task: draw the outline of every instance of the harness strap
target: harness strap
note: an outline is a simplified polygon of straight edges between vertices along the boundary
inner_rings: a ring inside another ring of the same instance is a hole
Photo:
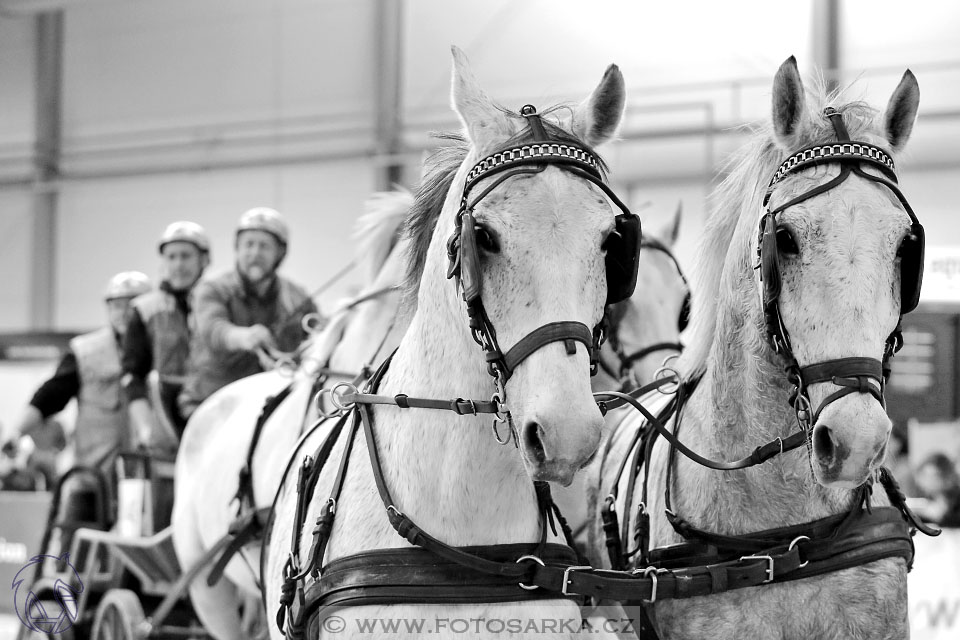
[[[440,558],[430,551],[414,548],[374,550],[334,560],[327,565],[318,581],[310,585],[306,592],[307,611],[310,621],[307,627],[307,637],[316,637],[312,630],[325,611],[335,607],[382,604],[458,604],[514,602],[558,598],[557,593],[541,589],[527,590],[518,585],[532,579],[532,563],[515,564],[516,558],[536,554],[544,563],[561,568],[577,564],[577,558],[572,549],[562,545],[549,543],[538,552],[539,545],[527,543],[461,548],[465,553],[497,563],[507,564],[522,569],[519,577],[498,575],[476,570],[456,562]]]
[[[621,365],[624,369],[630,367],[633,363],[642,359],[655,352],[666,350],[670,350],[678,352],[682,352],[684,348],[682,344],[678,342],[667,342],[666,341],[649,345],[630,354],[625,354],[621,356]]]
[[[233,500],[238,501],[238,518],[246,508],[256,508],[253,486],[252,470],[254,454],[266,422],[283,401],[289,396],[293,389],[294,383],[292,382],[275,395],[267,398],[257,419],[244,466],[239,473],[238,488]]]
[[[347,410],[352,409],[354,405],[393,405],[403,409],[422,409],[449,410],[459,415],[494,414],[504,411],[502,405],[495,401],[467,400],[460,398],[448,400],[410,397],[405,394],[398,394],[394,396],[386,396],[359,392],[342,394],[339,398]]]
[[[264,526],[272,507],[264,507],[248,513],[234,521],[228,528],[228,535],[233,536],[211,569],[207,578],[207,585],[213,588],[220,579],[228,563],[243,547],[257,538],[263,533]]]

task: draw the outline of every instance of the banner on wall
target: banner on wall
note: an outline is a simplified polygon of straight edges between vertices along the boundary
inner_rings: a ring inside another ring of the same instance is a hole
[[[924,272],[921,296],[921,302],[955,302],[960,303],[960,246],[927,246],[925,250]]]

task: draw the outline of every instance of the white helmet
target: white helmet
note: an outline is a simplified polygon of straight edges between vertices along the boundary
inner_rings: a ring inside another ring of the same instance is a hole
[[[165,245],[174,242],[188,242],[194,245],[202,252],[209,253],[210,249],[210,240],[205,230],[199,224],[188,221],[180,221],[169,224],[162,235],[157,249],[162,252]]]
[[[108,301],[121,298],[131,298],[149,292],[152,288],[148,276],[141,272],[135,271],[120,272],[111,278],[104,293],[104,299]]]
[[[245,212],[240,218],[237,229],[237,234],[249,230],[258,230],[267,232],[274,236],[285,248],[289,240],[289,230],[280,213],[271,208],[263,207],[256,207]]]

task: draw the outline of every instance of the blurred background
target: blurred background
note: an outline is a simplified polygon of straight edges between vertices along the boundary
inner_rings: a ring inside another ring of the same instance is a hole
[[[958,344],[960,309],[960,224],[956,223],[960,160],[960,4],[944,2],[904,3],[891,0],[693,1],[662,3],[621,0],[483,0],[0,0],[0,342],[0,422],[8,422],[52,369],[67,338],[105,323],[102,291],[110,275],[134,269],[156,276],[158,235],[170,221],[185,219],[201,223],[213,237],[211,275],[232,267],[234,227],[241,212],[253,206],[274,206],[292,227],[290,254],[281,271],[313,291],[352,259],[352,226],[372,191],[415,184],[431,132],[457,128],[449,106],[450,44],[463,48],[488,94],[510,109],[580,101],[596,85],[608,63],[619,64],[628,86],[627,116],[619,141],[604,149],[615,188],[653,230],[682,203],[683,217],[676,254],[687,270],[700,238],[710,193],[728,154],[746,140],[742,125],[768,119],[772,76],[787,56],[795,55],[803,74],[849,90],[846,97],[884,106],[906,67],[913,70],[922,88],[919,118],[901,165],[901,186],[927,230],[927,261],[921,308],[904,320],[907,345],[896,359],[889,397],[908,472],[934,451],[960,455]],[[320,309],[331,308],[360,278],[352,272],[319,295]]]

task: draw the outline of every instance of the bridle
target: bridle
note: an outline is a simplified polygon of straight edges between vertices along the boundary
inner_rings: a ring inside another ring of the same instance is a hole
[[[903,344],[901,329],[902,316],[916,308],[918,304],[923,272],[924,230],[898,185],[893,159],[886,150],[868,143],[851,141],[840,112],[828,106],[823,113],[831,121],[838,142],[810,146],[796,152],[783,161],[769,182],[763,201],[764,211],[760,224],[757,251],[762,284],[761,299],[768,341],[774,350],[787,361],[787,375],[794,388],[790,401],[796,413],[798,425],[808,434],[824,409],[831,403],[849,394],[864,393],[872,396],[885,406],[883,393],[890,371],[890,360]],[[894,330],[886,339],[882,361],[867,357],[850,357],[829,360],[801,367],[793,353],[789,334],[782,317],[779,304],[781,281],[776,239],[778,214],[791,207],[835,188],[848,179],[852,174],[883,185],[895,195],[911,219],[911,235],[904,240],[900,248],[901,268],[900,316]],[[769,203],[775,186],[786,177],[809,167],[823,164],[839,164],[841,169],[836,177],[772,209]],[[822,382],[832,382],[842,388],[829,395],[814,411],[808,393],[809,385]],[[863,164],[879,170],[882,176],[873,175],[863,170]]]
[[[507,180],[516,176],[537,174],[552,166],[586,180],[599,188],[622,212],[615,217],[615,228],[607,240],[606,271],[608,292],[606,304],[610,305],[630,297],[635,290],[641,237],[640,221],[604,182],[599,159],[591,152],[576,143],[551,141],[535,107],[526,104],[519,113],[527,120],[534,137],[534,142],[508,147],[478,161],[467,174],[453,233],[447,241],[448,267],[447,278],[457,278],[467,310],[471,335],[485,352],[488,371],[496,389],[490,401],[500,406],[496,419],[508,422],[512,434],[514,430],[507,407],[505,385],[519,364],[539,349],[553,342],[564,342],[568,356],[576,353],[576,341],[584,344],[590,354],[591,376],[598,370],[600,347],[605,338],[603,321],[591,329],[579,321],[558,321],[545,324],[526,335],[504,354],[499,344],[496,331],[488,317],[481,296],[482,280],[476,236],[475,207],[488,195]],[[496,177],[480,190],[481,181]]]
[[[634,364],[655,353],[666,351],[673,352],[664,359],[664,366],[683,351],[683,343],[666,341],[650,344],[627,354],[619,333],[629,300],[623,300],[608,307],[608,318],[607,341],[618,360],[617,370],[601,357],[598,364],[608,376],[620,382],[621,390],[634,389],[641,385],[633,370]],[[687,290],[677,320],[678,332],[683,332],[687,327],[689,321],[691,298],[688,281],[676,258],[666,245],[651,237],[644,237],[641,241],[641,248],[650,251],[656,251],[665,254],[675,266],[677,271]]]

